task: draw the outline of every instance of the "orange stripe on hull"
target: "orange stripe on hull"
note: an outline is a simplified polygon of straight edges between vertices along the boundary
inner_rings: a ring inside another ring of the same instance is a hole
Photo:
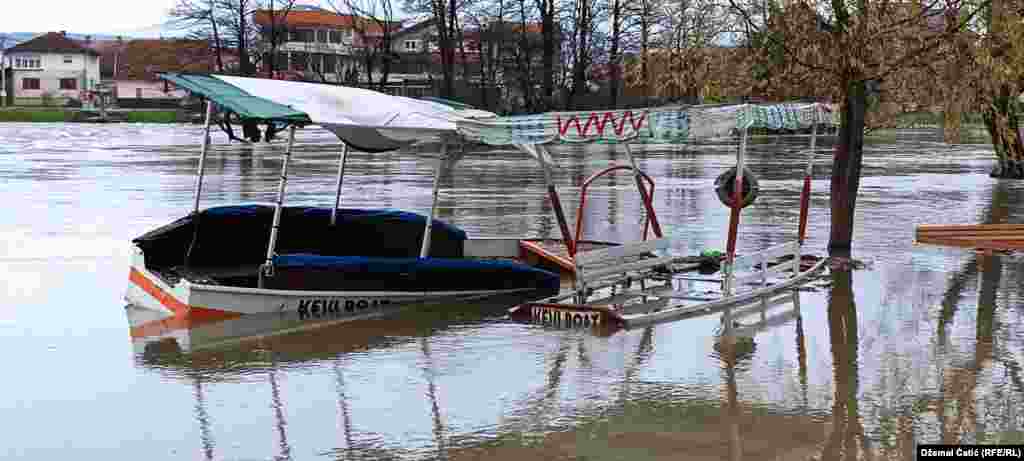
[[[140,333],[144,331],[187,328],[198,324],[225,320],[240,317],[241,313],[197,306],[191,306],[181,302],[153,282],[144,274],[133,267],[130,271],[129,280],[157,300],[174,313],[173,317],[146,323],[132,328],[132,336],[136,337],[137,328]],[[147,333],[140,336],[148,336],[161,333]]]

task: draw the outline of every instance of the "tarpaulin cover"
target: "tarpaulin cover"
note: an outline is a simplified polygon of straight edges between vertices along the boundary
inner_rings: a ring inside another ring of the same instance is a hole
[[[314,290],[334,290],[459,291],[528,289],[556,293],[560,284],[559,275],[511,260],[486,260],[455,258],[394,258],[351,256],[327,256],[312,254],[283,254],[275,257],[275,280],[267,280],[268,287]]]
[[[197,218],[193,213],[132,240],[145,252],[147,268],[180,266],[186,253],[191,246],[190,266],[228,266],[242,264],[258,264],[264,261],[275,207],[266,205],[236,205],[210,208],[202,211]],[[415,213],[393,210],[340,209],[336,226],[329,225],[330,208],[300,207],[284,207],[277,247],[278,253],[312,253],[340,256],[414,257],[419,255],[426,217]],[[432,225],[430,255],[436,257],[462,257],[466,232],[457,227],[435,219]]]

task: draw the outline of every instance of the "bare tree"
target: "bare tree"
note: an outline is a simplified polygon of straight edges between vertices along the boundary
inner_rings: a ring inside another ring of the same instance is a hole
[[[535,0],[537,10],[539,14],[541,24],[542,46],[542,62],[544,109],[551,109],[554,100],[555,76],[555,64],[557,41],[561,34],[558,28],[556,0]]]
[[[752,33],[746,39],[760,42],[753,55],[753,64],[763,67],[778,93],[794,94],[816,92],[825,93],[841,104],[841,123],[834,153],[831,183],[831,231],[829,247],[832,252],[847,253],[851,249],[856,200],[860,181],[867,105],[880,85],[903,70],[934,61],[937,50],[953,36],[961,31],[986,9],[990,1],[928,0],[918,3],[904,3],[885,0],[856,0],[852,2],[824,0],[793,0],[765,11],[760,1],[729,0],[732,9]],[[927,27],[928,14],[935,11],[959,11],[958,20],[937,31]]]
[[[253,50],[252,46],[257,40],[257,31],[251,19],[252,15],[258,8],[257,0],[215,0],[218,14],[217,19],[221,26],[221,39],[225,46],[236,49],[238,61],[237,74],[245,76],[255,75],[251,54]]]
[[[376,84],[381,91],[386,86],[395,56],[392,50],[392,38],[397,29],[398,22],[395,17],[395,11],[392,0],[337,0],[338,3],[331,2],[332,8],[340,14],[347,14],[351,16],[351,22],[355,36],[353,45],[360,56],[365,70],[368,85],[374,86],[373,74],[375,69],[379,69],[379,77]]]
[[[296,0],[266,0],[264,7],[260,9],[261,14],[267,19],[268,24],[264,25],[261,36],[265,42],[266,50],[263,59],[267,77],[272,79],[278,69],[276,69],[278,49],[282,42],[287,41],[288,29],[286,25],[287,16],[291,11],[295,4]]]
[[[479,62],[478,70],[480,94],[480,105],[484,108],[493,108],[493,103],[498,103],[490,100],[490,90],[497,87],[499,72],[503,66],[504,52],[508,41],[514,33],[514,29],[508,27],[506,20],[511,5],[508,0],[495,0],[491,2],[477,4],[467,19],[475,29],[475,44]]]
[[[565,95],[565,108],[576,108],[578,97],[587,92],[589,71],[594,60],[595,49],[594,44],[597,12],[595,7],[594,0],[575,0],[568,14],[565,30],[571,32],[571,36],[563,45],[566,68],[571,69],[571,78]]]
[[[536,97],[534,91],[535,82],[532,71],[533,65],[533,53],[532,38],[529,25],[533,17],[533,12],[527,0],[517,0],[518,12],[518,47],[515,60],[524,101],[525,108],[533,111]],[[543,70],[546,76],[550,67],[545,63]]]
[[[209,41],[215,53],[217,71],[224,72],[222,40],[218,25],[220,21],[220,13],[218,5],[219,0],[178,0],[177,4],[169,13],[172,23],[180,30],[186,30],[191,38],[204,39]]]
[[[608,13],[609,35],[609,46],[608,63],[610,88],[609,103],[610,107],[614,109],[619,106],[620,87],[622,79],[622,54],[624,42],[623,38],[627,31],[627,25],[625,18],[627,11],[627,2],[623,0],[610,0]],[[642,3],[648,0],[641,0],[637,3]]]

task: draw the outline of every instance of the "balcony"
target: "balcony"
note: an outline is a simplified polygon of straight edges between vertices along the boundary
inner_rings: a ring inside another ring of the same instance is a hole
[[[354,48],[351,43],[333,43],[288,41],[283,43],[278,46],[278,52],[297,52],[312,53],[346,55],[354,54]]]

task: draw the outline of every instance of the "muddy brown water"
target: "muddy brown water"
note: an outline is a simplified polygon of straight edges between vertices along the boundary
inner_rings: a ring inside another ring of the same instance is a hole
[[[0,457],[12,459],[463,459],[836,459],[863,451],[885,458],[912,459],[914,442],[1023,442],[1024,264],[1019,256],[980,256],[966,250],[912,245],[916,224],[1024,222],[1024,183],[991,179],[992,152],[983,142],[951,147],[928,129],[879,136],[869,142],[857,211],[854,256],[867,264],[860,270],[832,273],[799,293],[798,303],[702,317],[605,335],[512,323],[501,316],[509,301],[459,306],[350,326],[340,325],[221,343],[209,330],[142,348],[131,336],[125,303],[130,239],[187,213],[191,205],[199,128],[183,125],[0,124],[0,290],[0,363],[5,369],[0,384]],[[438,215],[475,235],[559,237],[539,173],[532,161],[515,152],[494,150],[469,154],[443,184]],[[663,228],[675,238],[679,255],[724,248],[728,214],[711,189],[714,178],[732,165],[735,145],[721,141],[677,150],[655,145],[638,150],[641,166],[656,180],[655,202]],[[761,182],[761,197],[742,214],[739,250],[752,250],[795,237],[803,164],[797,152],[807,138],[756,138],[749,162]],[[414,153],[350,154],[342,203],[349,207],[385,207],[424,212],[430,207],[431,164]],[[232,146],[217,132],[208,165],[202,206],[271,201],[277,188],[280,145]],[[639,199],[629,176],[619,175],[595,183],[584,211],[584,237],[620,241],[636,239],[642,227]],[[288,204],[331,205],[338,146],[327,134],[302,130],[288,188]],[[586,176],[622,156],[606,145],[558,150],[558,182],[570,221],[575,221],[579,184]],[[828,235],[828,154],[821,154],[815,173],[808,246],[823,255]]]

